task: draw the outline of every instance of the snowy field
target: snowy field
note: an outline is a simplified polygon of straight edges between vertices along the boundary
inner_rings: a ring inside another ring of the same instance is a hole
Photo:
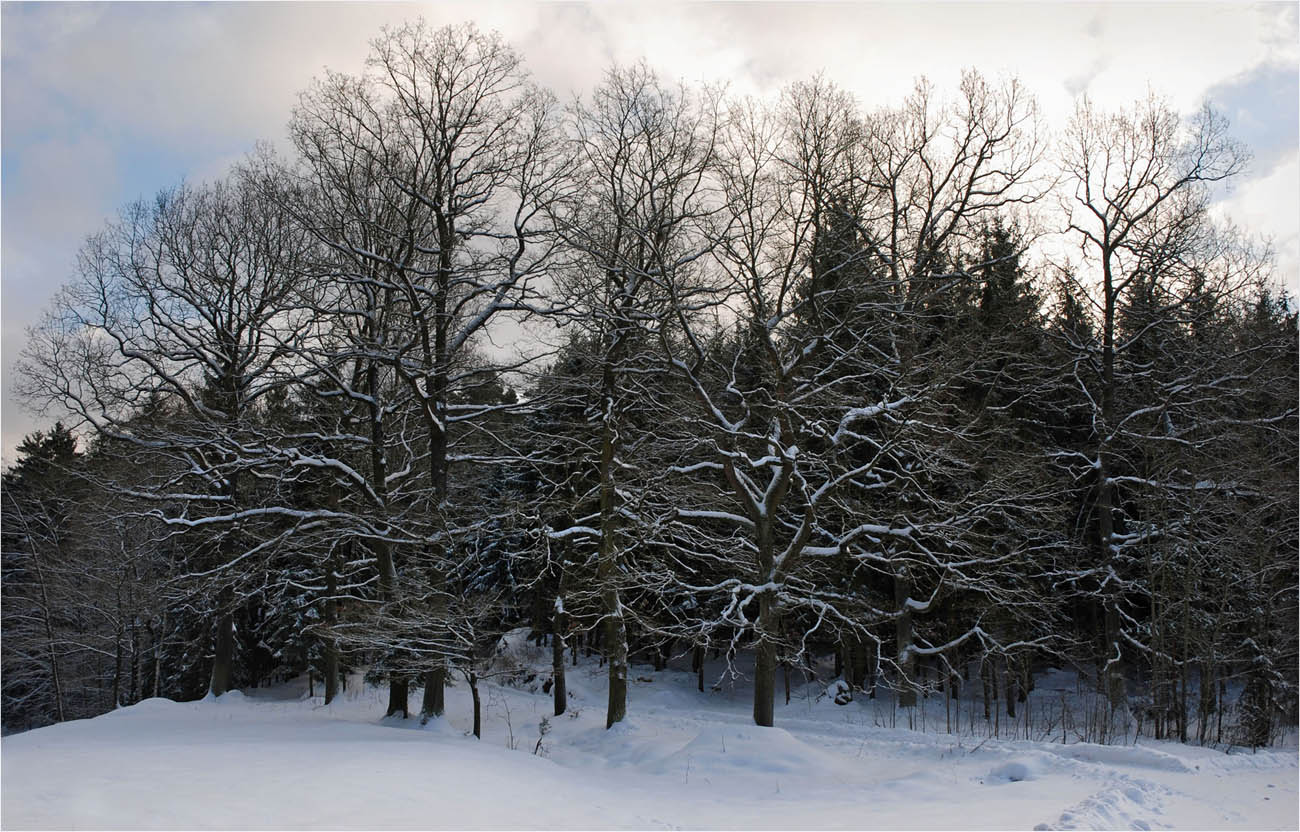
[[[590,658],[569,671],[570,713],[552,719],[537,754],[540,720],[551,713],[551,698],[537,689],[540,678],[518,686],[481,682],[485,719],[482,741],[468,734],[473,706],[463,681],[447,691],[448,717],[421,728],[418,720],[383,719],[385,693],[354,680],[330,708],[293,685],[187,704],[155,699],[97,718],[17,734],[0,741],[3,828],[164,828],[405,829],[409,828],[1062,829],[1296,829],[1299,825],[1295,749],[1232,753],[1151,741],[1122,747],[935,733],[945,719],[942,701],[926,732],[888,727],[895,715],[878,700],[835,705],[817,684],[800,685],[785,706],[778,679],[777,729],[759,729],[750,723],[749,687],[741,680],[698,694],[693,674],[634,666],[627,723],[604,731],[604,671]],[[548,650],[537,648],[524,658],[542,668]],[[1051,700],[1042,682],[1035,695]]]

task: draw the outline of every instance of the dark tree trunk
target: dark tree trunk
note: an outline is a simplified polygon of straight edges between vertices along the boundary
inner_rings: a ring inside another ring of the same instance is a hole
[[[131,680],[129,698],[131,703],[139,702],[140,696],[140,672],[139,651],[138,618],[133,618],[131,628],[131,670],[130,674]]]
[[[776,630],[775,612],[770,592],[764,592],[760,597],[759,630],[756,651],[755,686],[753,708],[753,717],[756,724],[765,727],[772,727],[774,723],[774,711],[776,656],[776,643],[772,640]]]
[[[36,575],[41,596],[41,612],[46,638],[46,651],[48,658],[55,710],[56,721],[61,722],[65,720],[64,696],[58,658],[57,643],[53,621],[53,608],[51,604],[40,559],[33,552],[32,561],[33,568]]]
[[[390,673],[389,700],[386,716],[392,716],[400,712],[403,719],[409,717],[409,707],[408,703],[409,691],[409,684],[407,679],[398,677]]]
[[[325,636],[323,645],[325,664],[325,705],[331,704],[336,696],[339,676],[337,643],[332,633]],[[337,623],[337,580],[336,563],[333,558],[327,569],[325,616],[326,624],[331,627]]]
[[[546,588],[540,585],[534,590],[531,614],[531,630],[530,637],[536,637],[540,645],[548,629],[548,619],[546,599]]]
[[[609,688],[607,702],[607,714],[606,727],[609,728],[626,717],[628,664],[627,647],[621,614],[607,617],[605,624],[605,648],[609,663],[608,674]]]
[[[955,675],[945,669],[942,675],[942,681],[945,705],[945,729],[947,733],[952,733],[952,728],[951,707],[953,696],[953,687]]]
[[[1106,652],[1103,662],[1105,690],[1111,706],[1118,709],[1127,704],[1127,687],[1120,645],[1120,620],[1118,610],[1113,600],[1108,600],[1104,613],[1104,636],[1106,644]]]
[[[421,719],[427,722],[431,718],[441,717],[445,710],[445,668],[440,666],[432,670],[426,672],[424,678],[424,686],[421,709]]]
[[[1177,716],[1179,736],[1179,742],[1188,743],[1188,709],[1187,705],[1188,687],[1188,662],[1184,661],[1180,669],[1180,689]]]
[[[562,599],[557,596],[554,607],[552,645],[553,700],[554,710],[554,715],[558,716],[564,713],[567,707],[567,696],[565,670],[565,644],[564,635],[566,631],[567,623],[563,608]]]
[[[1216,707],[1215,696],[1215,676],[1212,661],[1206,660],[1200,663],[1200,694],[1198,706],[1198,724],[1197,737],[1199,743],[1204,744],[1207,738],[1210,718]]]
[[[1016,705],[1018,698],[1016,691],[1017,685],[1017,674],[1014,667],[1015,658],[1008,656],[1005,676],[1006,696],[1005,694],[1007,715],[1014,719],[1016,715]]]
[[[1227,693],[1226,684],[1226,678],[1220,677],[1218,687],[1218,705],[1216,719],[1216,738],[1215,743],[1223,743],[1223,717],[1225,706]]]
[[[371,441],[371,479],[375,483],[376,493],[382,505],[386,508],[388,503],[387,478],[387,462],[383,450],[387,443],[383,421],[383,411],[379,404],[380,397],[379,364],[372,360],[366,368],[367,393],[370,397],[369,414]],[[392,542],[380,539],[373,541],[380,597],[385,604],[391,604],[396,601],[397,589],[397,577]],[[400,712],[405,719],[408,715],[408,681],[389,670],[389,700],[386,715],[391,716]]]
[[[995,672],[991,655],[985,654],[981,664],[979,673],[981,678],[983,698],[983,711],[985,722],[991,721],[991,693],[995,686],[994,676]]]
[[[234,644],[234,621],[232,612],[224,610],[218,616],[215,644],[215,652],[210,685],[210,691],[213,696],[221,696],[230,689]]]
[[[124,666],[124,647],[125,635],[120,625],[115,633],[115,659],[113,683],[112,688],[113,708],[121,706],[121,691]]]
[[[1115,562],[1115,553],[1112,547],[1114,537],[1116,508],[1114,504],[1112,451],[1107,437],[1115,430],[1115,336],[1117,292],[1112,271],[1112,250],[1107,244],[1102,252],[1104,302],[1102,328],[1102,373],[1100,441],[1096,465],[1098,490],[1097,508],[1098,524],[1098,542],[1101,552],[1101,562],[1110,568]],[[1121,645],[1118,589],[1113,581],[1104,596],[1104,651],[1103,664],[1106,693],[1113,708],[1125,708],[1127,701],[1124,655]]]
[[[865,690],[869,671],[869,660],[866,645],[858,636],[853,636],[846,639],[845,644],[846,681],[850,684],[852,691]]]
[[[149,628],[153,659],[152,698],[159,698],[162,687],[162,670],[161,666],[163,649],[162,636],[166,627],[165,615],[160,621],[156,636],[151,622]]]
[[[617,495],[614,478],[618,439],[616,427],[611,421],[614,417],[614,398],[617,392],[612,364],[607,363],[604,372],[602,393],[606,400],[607,417],[602,434],[599,495],[600,503],[600,540],[598,554],[597,573],[604,610],[603,654],[609,661],[608,676],[607,729],[625,718],[627,705],[628,648],[626,628],[617,584],[619,552],[616,537],[618,530]]]
[[[896,641],[900,674],[900,690],[898,698],[899,707],[912,708],[917,705],[917,695],[915,682],[916,672],[916,657],[912,650],[913,633],[912,628],[912,612],[908,602],[912,587],[909,574],[905,568],[900,568],[895,577],[895,597],[899,615],[896,621]]]
[[[477,674],[473,672],[468,672],[466,676],[470,689],[473,705],[473,733],[476,738],[481,738],[481,701],[479,691],[477,684],[478,680]]]
[[[232,586],[226,586],[218,594],[218,615],[214,657],[209,690],[212,695],[219,697],[230,689],[232,676],[235,644],[234,623],[234,592]],[[223,380],[223,389],[229,397],[227,401],[228,413],[233,420],[238,412],[237,397],[238,384],[234,374],[227,373]],[[232,506],[238,506],[241,495],[236,475],[230,475],[224,490]],[[238,543],[230,534],[220,541],[219,548],[222,559],[227,562],[231,561]]]

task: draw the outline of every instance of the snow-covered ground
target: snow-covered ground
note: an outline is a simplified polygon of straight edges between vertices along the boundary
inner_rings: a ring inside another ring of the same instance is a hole
[[[876,700],[836,706],[817,683],[797,687],[788,706],[778,699],[777,728],[761,730],[750,723],[749,687],[742,680],[725,683],[720,691],[697,693],[692,674],[634,666],[628,722],[604,731],[604,672],[592,658],[569,670],[570,712],[551,719],[537,755],[539,721],[551,713],[551,698],[531,685],[480,684],[486,714],[482,741],[468,735],[472,713],[469,689],[463,682],[447,691],[448,716],[421,728],[418,720],[382,719],[385,693],[355,681],[330,708],[295,685],[184,704],[155,698],[101,717],[13,735],[0,742],[3,828],[745,828],[1033,829],[1298,828],[1296,750],[1226,753],[1172,743],[1111,746],[943,734],[942,701],[926,732],[887,727],[897,719]],[[541,670],[549,650],[517,651]]]

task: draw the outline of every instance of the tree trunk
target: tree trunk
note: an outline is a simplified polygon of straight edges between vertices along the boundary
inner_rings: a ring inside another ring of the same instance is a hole
[[[366,370],[371,440],[371,480],[375,483],[376,493],[386,511],[388,505],[387,476],[387,461],[383,451],[387,443],[383,422],[383,411],[379,404],[381,394],[378,363],[371,360]],[[372,544],[375,555],[380,596],[385,605],[395,603],[397,594],[397,577],[392,542],[377,538]],[[385,716],[391,716],[400,712],[403,718],[408,717],[408,680],[398,677],[395,670],[389,669],[389,700]]]
[[[943,674],[943,688],[945,708],[945,731],[950,734],[952,733],[952,726],[951,707],[953,698],[952,693],[954,674],[950,673],[945,670]]]
[[[325,664],[325,695],[324,704],[329,705],[337,695],[338,676],[339,672],[337,643],[332,633],[326,635],[323,645]],[[337,622],[337,582],[336,561],[332,558],[327,570],[325,613],[325,620],[328,626],[333,627]]]
[[[121,620],[121,605],[119,601],[118,609],[119,613],[118,624],[115,634],[115,658],[112,691],[113,707],[117,708],[122,704],[121,699],[122,680],[125,662],[124,651],[125,635]]]
[[[896,622],[896,642],[900,675],[900,689],[898,699],[899,706],[905,708],[914,708],[917,703],[917,695],[915,683],[916,667],[916,657],[912,649],[913,645],[912,612],[908,602],[912,588],[909,573],[905,567],[900,567],[895,576],[895,595],[899,616]]]
[[[1102,376],[1100,442],[1097,460],[1098,490],[1098,534],[1102,562],[1108,569],[1114,566],[1115,505],[1111,477],[1113,468],[1108,433],[1115,429],[1115,396],[1116,390],[1114,337],[1117,295],[1115,288],[1110,249],[1106,248],[1102,253],[1104,287]],[[1115,582],[1111,582],[1104,599],[1104,676],[1106,692],[1112,708],[1119,710],[1127,707],[1127,694],[1120,634],[1119,600]]]
[[[869,699],[874,700],[876,697],[876,688],[879,675],[879,644],[875,643],[871,652],[868,657],[867,666],[867,673],[866,688]]]
[[[558,716],[564,713],[567,707],[567,696],[565,670],[565,644],[564,635],[566,631],[567,623],[562,598],[557,595],[554,606],[552,645],[553,699],[554,715]]]
[[[53,621],[53,614],[43,570],[39,559],[33,550],[32,561],[37,577],[42,600],[41,610],[46,639],[46,645],[54,700],[56,720],[60,722],[65,721],[64,699]]]
[[[605,655],[609,662],[608,675],[607,728],[624,719],[627,705],[628,645],[617,581],[618,569],[618,550],[616,538],[618,525],[617,500],[614,477],[618,437],[615,423],[615,389],[613,369],[607,362],[604,372],[603,390],[606,412],[602,435],[599,494],[600,502],[600,540],[598,554],[598,578],[604,610],[603,646]]]
[[[760,612],[758,622],[758,637],[756,645],[756,664],[754,686],[753,717],[756,724],[765,727],[772,727],[774,723],[774,710],[776,655],[776,643],[771,639],[776,630],[776,612],[770,592],[765,591],[760,596]]]
[[[1215,709],[1215,676],[1213,660],[1202,660],[1200,667],[1200,696],[1198,706],[1198,742],[1203,745],[1208,737],[1210,718]]]
[[[1188,743],[1188,709],[1187,705],[1188,687],[1188,664],[1185,660],[1180,669],[1180,691],[1178,700],[1177,723],[1180,743]]]
[[[1006,660],[1006,671],[1005,676],[1006,696],[1005,694],[1007,715],[1011,718],[1015,718],[1016,714],[1016,704],[1018,700],[1017,691],[1017,673],[1014,666],[1015,659],[1009,655]]]
[[[1191,653],[1190,636],[1192,625],[1190,618],[1190,600],[1193,588],[1189,579],[1185,587],[1186,599],[1183,603],[1183,661],[1180,666],[1180,688],[1178,717],[1180,742],[1187,743],[1188,739],[1188,677]]]
[[[1105,692],[1112,709],[1121,710],[1127,706],[1127,685],[1122,657],[1119,632],[1120,627],[1118,610],[1113,599],[1107,599],[1104,613],[1105,641],[1107,653],[1103,663]]]
[[[424,678],[424,688],[421,709],[421,718],[425,722],[432,718],[440,717],[445,712],[445,666],[440,666],[426,672]]]
[[[133,617],[131,627],[131,661],[129,701],[133,704],[140,700],[140,678],[138,617]]]
[[[605,623],[605,648],[609,663],[608,672],[609,684],[606,727],[609,728],[626,717],[628,662],[627,645],[621,612],[607,617]],[[618,603],[615,597],[614,605]]]
[[[473,672],[467,672],[466,677],[469,684],[473,705],[473,733],[475,737],[481,739],[481,701],[479,691],[477,684],[478,680],[477,674]]]
[[[400,712],[403,719],[407,718],[409,714],[408,700],[409,696],[409,684],[407,679],[398,677],[390,672],[389,695],[389,702],[387,707],[386,716],[391,716]]]
[[[983,713],[986,723],[991,720],[991,692],[995,684],[993,677],[994,671],[993,663],[990,656],[986,653],[981,662],[979,673],[981,678],[983,698]]]
[[[1223,743],[1223,715],[1225,708],[1227,691],[1226,688],[1226,678],[1220,675],[1218,686],[1218,705],[1216,717],[1216,738],[1215,742],[1219,744]]]
[[[432,501],[429,507],[430,520],[436,524],[440,518],[447,492],[448,472],[447,404],[449,392],[449,356],[447,337],[449,322],[447,311],[451,277],[452,251],[456,243],[454,220],[440,216],[438,220],[438,237],[439,247],[432,326],[425,315],[419,316],[419,335],[424,356],[423,384],[414,384],[415,392],[423,395],[423,412],[429,452],[428,472]],[[444,687],[446,672],[445,661],[440,660],[437,666],[425,673],[420,717],[425,722],[444,713],[445,694]],[[430,558],[429,582],[434,590],[434,619],[439,620],[445,608],[441,591],[446,580],[441,567],[444,553],[441,544],[433,544],[426,550]]]
[[[234,624],[233,613],[223,609],[218,618],[215,646],[215,653],[210,684],[210,691],[213,696],[219,697],[229,690],[232,670],[234,643]]]
[[[553,618],[548,612],[546,600],[547,596],[547,588],[539,582],[532,595],[530,628],[529,639],[536,638],[538,645],[542,644]]]
[[[154,661],[152,697],[157,699],[160,695],[162,674],[161,670],[162,652],[163,646],[162,637],[166,630],[166,618],[164,615],[160,621],[156,637],[151,624],[149,630],[152,644]]]

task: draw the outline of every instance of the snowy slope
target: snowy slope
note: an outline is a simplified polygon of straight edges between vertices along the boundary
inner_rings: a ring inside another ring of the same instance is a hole
[[[628,722],[605,732],[603,671],[588,659],[569,672],[570,714],[552,719],[539,756],[533,754],[541,718],[550,714],[550,696],[503,684],[484,683],[485,723],[482,741],[467,736],[472,706],[464,683],[448,689],[448,717],[421,728],[417,720],[384,720],[382,692],[354,682],[328,709],[295,687],[186,704],[153,699],[105,716],[6,737],[0,744],[3,828],[746,828],[1030,829],[1035,828],[1298,828],[1296,751],[1230,753],[1166,743],[1119,747],[984,738],[887,728],[877,701],[836,706],[812,683],[796,690],[788,707],[778,698],[777,729],[759,729],[750,724],[748,690],[743,680],[727,682],[719,692],[696,693],[692,674],[634,667],[630,697]]]

